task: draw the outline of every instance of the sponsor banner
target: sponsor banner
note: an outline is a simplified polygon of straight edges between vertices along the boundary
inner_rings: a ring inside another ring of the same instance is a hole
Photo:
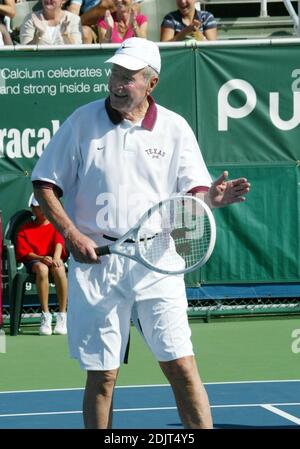
[[[198,138],[204,158],[215,178],[224,169],[228,170],[231,178],[246,176],[253,186],[246,203],[232,206],[215,212],[218,226],[217,244],[213,257],[200,273],[193,273],[188,279],[194,286],[198,283],[283,282],[300,282],[300,203],[299,198],[300,162],[300,65],[297,57],[300,45],[281,45],[274,42],[270,46],[256,46],[199,47],[195,53],[197,85],[196,93],[197,107]]]

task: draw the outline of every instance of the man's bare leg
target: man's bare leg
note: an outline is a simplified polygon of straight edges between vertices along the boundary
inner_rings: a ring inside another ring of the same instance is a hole
[[[175,397],[180,417],[185,428],[206,429],[211,429],[213,425],[208,397],[206,391],[200,378],[195,359],[192,355],[167,362],[159,362],[162,370],[170,383]]]
[[[87,377],[83,405],[83,410],[84,424],[86,429],[107,429],[112,427],[113,394],[118,372],[117,368],[116,370],[102,371],[87,371]]]

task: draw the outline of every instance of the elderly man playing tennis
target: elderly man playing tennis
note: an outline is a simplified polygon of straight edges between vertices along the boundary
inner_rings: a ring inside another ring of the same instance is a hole
[[[161,65],[159,48],[154,42],[134,37],[125,41],[108,62],[113,64],[109,84],[109,96],[104,100],[98,100],[77,109],[64,123],[54,136],[33,171],[32,178],[35,195],[48,218],[67,240],[72,255],[69,267],[68,339],[71,356],[78,360],[82,369],[88,371],[83,408],[85,428],[108,428],[112,427],[113,393],[120,365],[124,360],[129,334],[131,318],[156,358],[174,393],[180,417],[185,428],[213,428],[208,397],[200,378],[194,356],[187,314],[187,302],[183,276],[159,274],[128,258],[112,254],[98,258],[95,251],[96,247],[110,243],[128,231],[146,210],[154,204],[178,192],[200,195],[211,208],[244,201],[250,185],[244,177],[228,182],[225,170],[216,181],[212,182],[193,132],[185,120],[177,114],[155,103],[151,95],[158,82]],[[58,198],[64,195],[64,209]]]

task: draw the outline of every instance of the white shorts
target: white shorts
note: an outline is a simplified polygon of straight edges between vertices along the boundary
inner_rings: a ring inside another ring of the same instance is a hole
[[[187,303],[184,280],[183,276],[167,276],[156,273],[127,258],[114,255],[110,255],[101,258],[101,264],[81,264],[76,262],[71,258],[68,277],[69,281],[68,308],[68,334],[70,355],[78,360],[83,370],[108,370],[118,368],[124,359],[129,335],[131,319],[143,337],[158,361],[170,361],[184,356],[193,355],[190,330],[187,315]]]

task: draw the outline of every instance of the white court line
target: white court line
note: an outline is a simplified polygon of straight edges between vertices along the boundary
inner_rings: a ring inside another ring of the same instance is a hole
[[[247,384],[266,383],[273,383],[292,382],[300,382],[300,379],[289,379],[285,380],[269,380],[245,381],[237,381],[217,382],[209,382],[203,383],[206,385],[218,385],[237,384]]]
[[[269,404],[265,404],[261,407],[284,418],[297,424],[298,425],[300,425],[300,419],[291,414],[281,410],[274,406]],[[280,405],[291,405],[289,404],[277,404]]]
[[[81,411],[56,411],[52,412],[44,412],[28,413],[24,413],[8,414],[4,414],[0,415],[0,418],[21,417],[42,416],[47,415],[59,415],[74,414],[78,414],[83,412]]]
[[[52,389],[46,389],[28,390],[16,390],[0,391],[0,394],[6,394],[28,393],[40,393],[47,392],[72,391],[76,391],[83,390],[85,389],[81,387],[79,388],[70,388]]]
[[[0,415],[0,419],[1,418],[32,416],[54,415],[75,414],[81,414],[82,410],[77,411],[63,411],[45,412],[25,413],[3,414]],[[152,407],[138,408],[118,409],[114,409],[113,412],[131,412],[150,411],[173,410],[178,409],[174,405],[169,407]],[[222,404],[220,405],[212,405],[211,408],[229,408],[252,407],[262,407],[268,409],[268,407],[273,407],[269,404],[240,404],[242,405],[234,404]],[[286,406],[291,406],[300,405],[298,401],[297,403],[277,403],[273,405]],[[300,424],[300,419],[298,419],[298,423]],[[279,411],[281,410],[275,409]]]
[[[204,382],[204,385],[220,385],[241,384],[258,384],[271,383],[294,382],[300,382],[300,379],[288,379],[284,380],[277,380],[247,381],[239,381],[217,382]],[[75,387],[73,388],[68,388],[48,389],[26,390],[16,390],[0,391],[0,394],[13,393],[34,393],[39,392],[72,391],[79,391],[85,389],[81,387]],[[116,389],[137,388],[145,388],[168,387],[171,385],[167,384],[152,384],[150,385],[132,385],[116,386]]]
[[[248,407],[263,407],[271,404],[222,404],[220,405],[212,405],[209,407],[214,408],[229,408]],[[272,405],[285,406],[295,406],[300,405],[300,402],[294,402],[292,403],[275,403]]]

